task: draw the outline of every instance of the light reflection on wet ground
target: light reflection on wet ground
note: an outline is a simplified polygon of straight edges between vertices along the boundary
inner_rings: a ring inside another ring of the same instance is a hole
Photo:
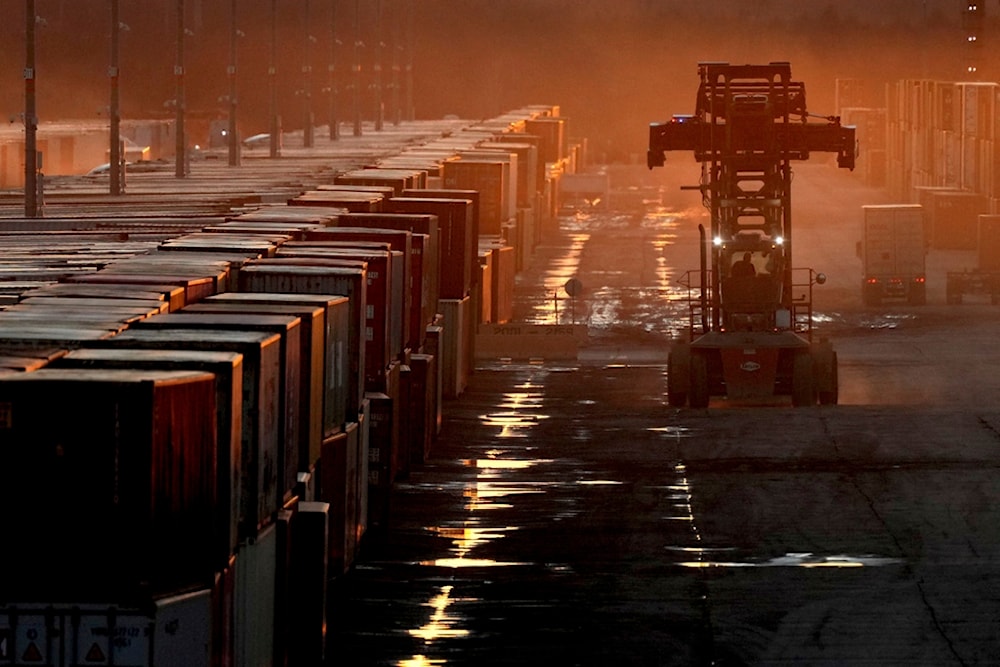
[[[585,597],[579,583],[623,564],[614,559],[639,559],[651,570],[663,565],[673,574],[687,569],[788,568],[852,568],[890,565],[899,561],[874,555],[791,553],[773,557],[746,554],[734,547],[706,546],[697,513],[698,493],[683,462],[670,455],[679,440],[699,437],[695,428],[668,422],[665,397],[660,392],[661,412],[643,422],[620,420],[606,408],[609,384],[588,394],[586,380],[573,379],[580,367],[570,364],[487,362],[476,368],[477,375],[496,375],[504,389],[463,416],[463,428],[475,433],[442,468],[451,476],[435,483],[416,481],[409,487],[445,514],[438,525],[410,524],[404,556],[382,562],[384,580],[396,575],[408,585],[399,587],[415,610],[400,620],[398,613],[382,632],[394,639],[409,637],[421,643],[386,653],[401,666],[472,664],[462,655],[469,645],[489,645],[498,628],[525,611],[508,611],[502,598],[480,595],[487,583],[515,587],[518,603],[546,614],[555,602],[537,590],[540,584]],[[519,320],[536,323],[584,321],[594,329],[626,328],[652,335],[650,339],[677,335],[687,324],[686,290],[676,283],[681,269],[666,262],[665,251],[677,238],[677,213],[661,207],[639,216],[587,212],[571,218],[564,244],[519,307],[528,314]],[[596,228],[602,224],[626,234],[637,228],[645,229],[634,267],[594,269],[588,274],[607,284],[584,284],[585,296],[571,306],[561,289],[568,279],[579,276],[586,254],[601,251],[594,246]],[[631,470],[617,480],[610,456],[572,460],[551,447],[599,448],[632,447],[634,439],[664,452],[656,463],[657,481]],[[611,498],[632,498],[639,491],[652,497],[645,511],[657,530],[640,538],[619,527],[635,519],[627,506],[613,505]],[[556,407],[551,406],[550,382],[561,374],[565,385],[580,384],[572,399]],[[607,372],[629,382],[632,364],[607,365]],[[607,511],[604,502],[621,512],[599,525],[588,517]],[[845,317],[833,312],[819,315],[820,324],[837,326]],[[579,542],[588,553],[569,555],[561,542]],[[891,315],[873,321],[895,323]],[[711,606],[704,588],[702,605]],[[608,469],[592,467],[600,459]],[[355,642],[374,642],[369,635]],[[598,535],[601,527],[614,535]]]

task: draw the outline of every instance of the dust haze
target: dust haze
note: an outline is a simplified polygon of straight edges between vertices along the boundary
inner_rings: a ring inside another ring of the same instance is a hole
[[[407,61],[412,58],[416,117],[431,118],[452,114],[471,119],[486,118],[528,104],[559,104],[573,137],[586,137],[594,160],[619,162],[643,159],[647,124],[692,111],[699,61],[716,60],[744,63],[790,60],[794,77],[806,83],[811,113],[832,114],[836,78],[863,78],[872,106],[882,106],[884,84],[903,78],[962,79],[966,57],[959,4],[945,0],[862,2],[795,2],[791,0],[698,3],[645,0],[484,0],[276,1],[272,22],[272,0],[237,0],[239,117],[243,136],[266,130],[269,107],[269,67],[274,34],[277,110],[287,131],[302,127],[309,97],[317,126],[329,122],[329,64],[335,64],[338,117],[345,122],[355,90],[350,75],[356,41],[362,76],[359,94],[364,119],[375,117],[375,57],[381,51],[381,87],[387,120],[393,119],[393,95],[400,93]],[[109,0],[35,0],[39,120],[102,118],[108,108]],[[170,117],[176,92],[177,0],[121,1],[121,92],[124,117]],[[188,113],[205,118],[224,117],[227,107],[231,22],[229,1],[185,0],[185,82]],[[23,111],[24,3],[14,3],[0,31],[7,47],[0,55],[0,105],[12,124]],[[988,66],[996,50],[984,39],[979,79],[995,80]],[[987,36],[997,34],[995,17],[988,15]]]

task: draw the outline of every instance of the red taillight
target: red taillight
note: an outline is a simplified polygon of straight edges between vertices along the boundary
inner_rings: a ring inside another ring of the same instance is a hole
[[[914,282],[922,284],[925,283],[925,277],[923,276],[919,276],[914,279]]]
[[[876,284],[878,283],[878,279],[874,277],[870,277],[866,279],[867,284]]]

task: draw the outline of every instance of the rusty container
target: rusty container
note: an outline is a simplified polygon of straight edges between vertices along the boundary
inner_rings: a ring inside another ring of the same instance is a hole
[[[102,601],[128,599],[143,592],[167,593],[210,585],[219,563],[212,546],[218,526],[215,375],[200,371],[61,369],[44,368],[30,373],[0,376],[0,497],[8,511],[7,529],[18,545],[4,551],[7,571],[3,595],[16,600]]]

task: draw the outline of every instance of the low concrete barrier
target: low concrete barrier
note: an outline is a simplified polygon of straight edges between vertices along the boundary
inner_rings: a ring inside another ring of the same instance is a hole
[[[480,325],[477,334],[475,348],[476,359],[506,358],[517,359],[539,358],[550,359],[576,359],[580,345],[587,340],[588,334],[586,325],[545,325],[508,323],[495,325],[491,324]]]

